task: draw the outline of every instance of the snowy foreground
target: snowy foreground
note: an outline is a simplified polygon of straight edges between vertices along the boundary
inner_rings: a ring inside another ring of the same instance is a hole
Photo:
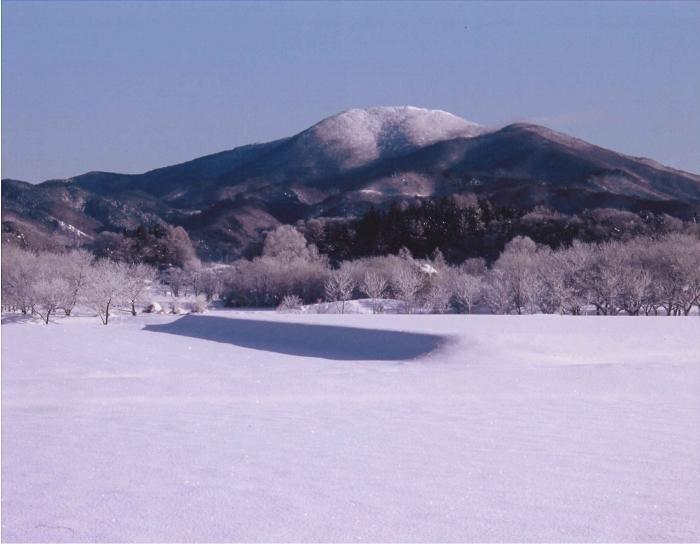
[[[700,319],[534,316],[280,315],[276,313],[220,311],[203,315],[124,317],[104,328],[95,318],[73,318],[48,326],[6,321],[2,334],[2,541],[696,541],[700,540]]]

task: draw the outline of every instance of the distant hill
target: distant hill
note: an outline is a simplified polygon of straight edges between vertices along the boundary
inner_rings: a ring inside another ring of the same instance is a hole
[[[515,124],[494,131],[442,111],[407,107],[382,107],[350,110],[328,118],[294,136],[267,143],[248,145],[137,175],[91,172],[64,180],[51,180],[35,185],[8,178],[2,181],[3,238],[23,238],[36,248],[57,243],[76,244],[87,242],[101,231],[131,229],[142,223],[165,222],[185,227],[205,257],[238,253],[263,231],[279,224],[321,216],[342,217],[360,214],[373,206],[385,206],[392,202],[473,193],[502,205],[526,210],[541,204],[566,213],[606,207],[636,210],[651,209],[686,218],[700,211],[700,176],[667,167],[650,160],[623,155],[537,125]]]

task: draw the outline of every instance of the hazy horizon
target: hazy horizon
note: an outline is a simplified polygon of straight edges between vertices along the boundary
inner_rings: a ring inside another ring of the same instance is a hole
[[[78,175],[93,170],[138,173],[242,145],[291,136],[326,117],[354,107],[410,105],[445,111],[494,128],[521,120],[541,124],[622,153],[646,157],[689,172],[700,173],[700,69],[700,3],[494,3],[338,3],[112,2],[2,2],[2,177],[35,182]]]

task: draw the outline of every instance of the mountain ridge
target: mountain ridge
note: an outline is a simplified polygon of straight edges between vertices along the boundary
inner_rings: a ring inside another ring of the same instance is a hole
[[[531,123],[514,123],[498,129],[487,128],[444,111],[402,106],[352,109],[333,115],[290,137],[241,146],[137,174],[94,171],[62,180],[49,180],[35,185],[12,179],[3,180],[3,238],[31,231],[36,237],[57,235],[68,243],[83,243],[102,231],[130,229],[141,223],[165,222],[185,226],[205,254],[238,253],[262,231],[275,225],[322,216],[345,217],[394,202],[472,193],[507,206],[525,209],[538,205],[575,210],[583,203],[632,209],[659,207],[687,215],[700,210],[700,176],[662,165],[648,158],[631,157]]]

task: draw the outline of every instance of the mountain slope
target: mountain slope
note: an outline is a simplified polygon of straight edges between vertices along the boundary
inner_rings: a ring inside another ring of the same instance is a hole
[[[399,165],[386,165],[383,171],[392,170],[425,175],[439,182],[441,177],[446,179],[463,176],[482,179],[531,181],[557,187],[577,186],[599,191],[647,199],[674,200],[700,202],[700,176],[678,171],[648,160],[626,156],[536,125],[517,124],[471,139],[458,138],[437,143],[422,149],[404,158]],[[373,172],[370,176],[375,178],[381,173]]]
[[[474,193],[505,205],[526,209],[541,203],[569,213],[588,207],[617,207],[631,209],[654,209],[686,216],[700,209],[700,176],[668,168],[650,160],[623,155],[537,125],[518,124],[492,131],[443,111],[406,107],[384,107],[350,110],[328,118],[294,136],[263,144],[252,144],[137,175],[98,172],[32,185],[14,180],[3,180],[3,228],[8,238],[26,235],[32,230],[34,238],[60,233],[62,242],[82,243],[104,230],[132,229],[140,223],[165,222],[183,225],[208,255],[235,254],[268,227],[316,216],[345,216],[397,200]]]

